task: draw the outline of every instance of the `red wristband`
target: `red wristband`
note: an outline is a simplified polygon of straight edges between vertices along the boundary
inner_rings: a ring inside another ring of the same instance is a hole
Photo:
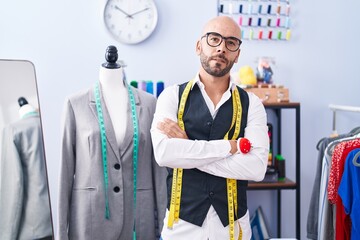
[[[251,142],[246,138],[239,138],[237,141],[237,145],[238,151],[244,153],[244,154],[248,153],[251,149]]]

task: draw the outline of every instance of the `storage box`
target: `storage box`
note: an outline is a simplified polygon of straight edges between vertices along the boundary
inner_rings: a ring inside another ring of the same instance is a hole
[[[248,85],[242,88],[248,92],[252,92],[259,97],[262,101],[262,102],[271,103],[289,102],[289,91],[288,89],[278,85],[268,84],[261,84],[257,85],[251,86]]]
[[[272,166],[268,166],[267,169],[264,179],[263,178],[262,182],[278,182],[278,171]]]

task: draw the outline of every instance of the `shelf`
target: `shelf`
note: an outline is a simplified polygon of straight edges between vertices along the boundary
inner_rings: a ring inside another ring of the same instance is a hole
[[[265,102],[263,103],[265,108],[270,108],[268,109],[275,108],[293,108],[300,107],[300,103],[296,102],[287,102],[271,103],[267,103]]]
[[[248,190],[266,190],[283,189],[296,189],[297,185],[296,183],[287,178],[286,177],[285,181],[271,182],[249,182],[248,186]]]
[[[285,179],[285,181],[272,183],[268,182],[251,182],[248,186],[248,190],[272,190],[277,192],[277,237],[281,239],[281,234],[282,220],[281,222],[282,210],[282,198],[281,196],[282,190],[295,190],[295,218],[296,238],[301,240],[300,231],[300,218],[301,214],[300,209],[300,168],[301,170],[300,161],[300,126],[300,102],[275,102],[273,103],[263,102],[265,109],[273,111],[276,114],[277,130],[275,133],[277,136],[277,149],[273,149],[276,153],[281,154],[282,152],[281,147],[283,142],[282,137],[282,114],[283,110],[294,110],[295,116],[295,127],[294,125],[295,137],[295,180]]]

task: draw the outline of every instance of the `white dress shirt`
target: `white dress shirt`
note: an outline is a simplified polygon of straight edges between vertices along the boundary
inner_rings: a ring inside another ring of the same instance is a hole
[[[228,140],[194,140],[173,138],[169,138],[157,129],[157,124],[167,118],[177,122],[178,105],[179,101],[179,85],[174,85],[164,89],[158,99],[151,132],[155,158],[159,165],[171,168],[178,168],[189,169],[196,168],[207,173],[220,177],[241,180],[246,180],[261,181],[264,177],[266,171],[269,148],[269,142],[266,112],[262,103],[258,97],[252,93],[248,93],[249,99],[248,118],[244,137],[250,140],[252,147],[251,151],[246,154],[239,153],[232,155],[230,154],[231,146]],[[164,222],[162,233],[163,240],[172,240],[195,239],[203,240],[229,239],[229,232],[228,227],[223,226],[214,208],[211,206],[202,227],[181,220],[177,223],[175,223],[172,230],[167,229],[167,212]],[[200,80],[198,73],[194,79],[194,84],[198,84],[199,88],[213,118],[215,117],[219,109],[231,96],[230,89],[234,89],[236,85],[232,79],[230,79],[229,89],[223,95],[219,103],[215,106],[205,91],[205,87]],[[237,237],[239,230],[238,224],[241,226],[244,240],[251,238],[251,231],[248,210],[246,214],[235,222],[235,232]]]

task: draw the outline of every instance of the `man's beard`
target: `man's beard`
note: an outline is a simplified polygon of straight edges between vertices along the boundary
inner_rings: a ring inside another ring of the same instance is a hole
[[[213,57],[210,57],[206,56],[202,51],[200,54],[200,59],[202,66],[207,73],[215,77],[222,77],[229,73],[234,63],[234,61],[230,61],[223,55],[225,54],[220,54]],[[209,62],[215,58],[219,58],[223,59],[226,63],[226,67],[225,68],[221,70],[220,67],[221,66],[220,63],[216,63],[216,65],[213,69],[210,65]]]

